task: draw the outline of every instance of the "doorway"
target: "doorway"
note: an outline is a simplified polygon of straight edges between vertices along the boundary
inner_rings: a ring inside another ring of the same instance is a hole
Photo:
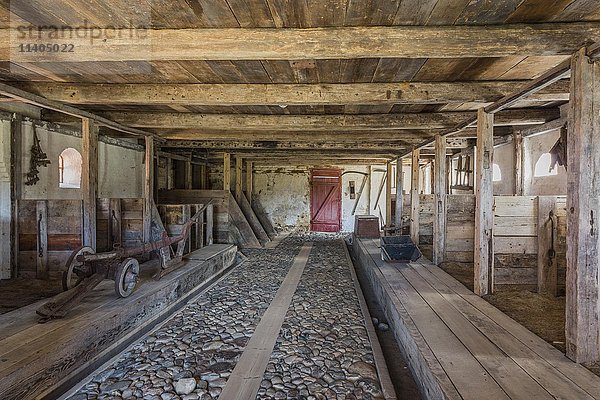
[[[334,169],[316,169],[311,171],[311,218],[310,223],[311,227],[311,231],[320,232],[339,232],[341,229],[342,202],[341,183],[341,171]]]

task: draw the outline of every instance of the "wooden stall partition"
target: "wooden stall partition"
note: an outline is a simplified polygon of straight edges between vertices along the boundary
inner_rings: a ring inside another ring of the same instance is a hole
[[[446,242],[446,262],[452,262],[467,263],[472,269],[474,257],[474,235],[475,213],[475,195],[471,194],[459,194],[457,195],[448,195],[447,200]]]
[[[433,233],[434,205],[434,195],[428,194],[421,194],[419,197],[419,248],[425,257],[431,260],[432,257]]]
[[[18,275],[22,277],[44,279],[60,279],[65,263],[73,251],[82,245],[82,227],[83,209],[81,200],[19,200],[17,205],[18,209],[18,230],[19,234]]]
[[[536,290],[538,282],[537,270],[538,254],[538,201],[536,196],[494,196],[494,264],[495,288],[500,290],[515,287],[532,290]]]
[[[212,199],[213,211],[213,219],[207,220],[207,224],[212,224],[213,229],[209,229],[212,234],[211,238],[216,243],[230,243],[229,216],[229,200],[230,192],[223,190],[160,190],[158,194],[158,204],[164,205],[171,204],[205,204]]]
[[[143,243],[143,228],[144,198],[103,198],[97,200],[97,251],[108,251],[112,249],[115,244],[119,244],[123,247],[129,248],[134,247],[140,247]]]
[[[165,228],[169,236],[173,236],[178,235],[182,232],[184,224],[193,216],[203,208],[204,204],[182,204],[178,205],[172,204],[167,205],[158,205],[157,207]],[[201,215],[199,219],[199,223],[192,226],[189,239],[187,242],[184,253],[188,253],[206,246],[212,243],[212,230],[208,222],[212,214],[213,207],[211,203]]]

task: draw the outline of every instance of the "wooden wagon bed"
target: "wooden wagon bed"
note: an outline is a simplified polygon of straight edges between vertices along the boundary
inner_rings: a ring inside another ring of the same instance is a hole
[[[402,351],[425,398],[436,399],[555,399],[600,399],[600,378],[582,366],[573,362],[549,344],[470,291],[452,277],[426,260],[407,264],[392,264],[381,261],[379,240],[355,239],[353,246],[355,255],[360,261],[360,266],[381,302]]]

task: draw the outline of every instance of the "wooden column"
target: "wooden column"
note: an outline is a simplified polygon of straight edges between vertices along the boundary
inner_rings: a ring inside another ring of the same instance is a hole
[[[252,202],[253,182],[253,162],[251,161],[247,161],[246,164],[246,196],[249,204],[252,206]]]
[[[230,153],[225,152],[224,154],[223,161],[223,190],[231,191],[231,158]]]
[[[522,136],[520,132],[515,131],[513,134],[514,156],[514,167],[515,165],[514,175],[515,195],[519,196],[523,196],[523,140]]]
[[[36,202],[37,240],[36,276],[37,279],[48,279],[49,276],[48,267],[48,200],[41,200]],[[95,245],[91,247],[95,248]],[[85,216],[85,209],[84,214]]]
[[[583,48],[573,56],[571,67],[571,96],[567,148],[567,249],[566,302],[566,346],[567,356],[580,363],[591,363],[600,361],[600,317],[599,297],[600,233],[599,229],[600,199],[600,155],[600,94],[600,61],[591,62]]]
[[[373,169],[371,165],[368,166],[367,187],[367,214],[371,216],[372,206],[371,200],[372,192],[372,177]]]
[[[149,242],[151,238],[151,226],[153,206],[154,180],[154,141],[152,136],[145,136],[145,168],[144,191],[144,209],[143,232],[144,241]]]
[[[193,184],[192,181],[192,165],[191,161],[185,161],[184,182],[184,188],[188,190],[192,189]]]
[[[98,131],[93,121],[87,118],[82,118],[82,172],[81,185],[83,197],[83,230],[82,241],[84,246],[89,246],[96,250],[96,201],[98,190]]]
[[[494,115],[487,113],[482,109],[478,109],[477,132],[476,164],[475,168],[476,176],[476,206],[475,221],[474,290],[476,294],[482,296],[493,292],[494,268],[493,233],[493,172],[492,168],[493,160],[493,129]]]
[[[419,207],[420,209],[419,200],[419,162],[420,150],[413,150],[412,153],[411,180],[411,204],[410,227],[410,233],[412,241],[417,245],[419,244]]]
[[[11,238],[12,242],[11,249],[11,277],[17,277],[19,261],[19,240],[17,240],[19,236],[18,211],[18,204],[21,199],[22,195],[23,178],[22,159],[23,148],[22,143],[22,117],[18,114],[14,114],[11,123],[11,191],[12,195],[11,210],[12,219],[11,224]]]
[[[386,169],[387,167],[386,180],[386,200],[385,207],[386,225],[388,229],[392,227],[392,199],[391,195],[393,175],[393,167],[391,162],[387,162]]]
[[[397,174],[396,179],[396,195],[395,218],[395,223],[394,223],[397,236],[402,234],[402,225],[403,203],[403,180],[402,159],[399,157],[396,161],[396,170]]]
[[[446,218],[447,184],[447,172],[446,151],[447,147],[446,138],[440,135],[436,135],[435,140],[435,158],[434,185],[433,189],[435,202],[434,209],[433,242],[433,263],[437,265],[444,261],[445,254]]]
[[[243,162],[242,157],[236,155],[235,160],[235,196],[236,200],[240,205],[241,201],[241,197],[243,196],[242,187]]]
[[[553,296],[557,296],[557,262],[556,251],[558,236],[557,237],[556,196],[538,196],[538,220],[537,224],[538,228],[538,292],[544,294]]]

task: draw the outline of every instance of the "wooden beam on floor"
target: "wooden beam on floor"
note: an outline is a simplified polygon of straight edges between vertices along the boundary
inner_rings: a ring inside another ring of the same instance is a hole
[[[568,128],[567,155],[567,265],[566,288],[566,355],[578,363],[594,363],[600,361],[600,285],[599,280],[600,250],[600,182],[597,178],[600,174],[600,112],[600,60],[592,61],[586,54],[586,50],[582,49],[574,55],[572,61],[571,104]]]
[[[93,121],[87,118],[82,118],[82,174],[81,183],[83,199],[83,229],[82,242],[84,246],[89,246],[96,250],[96,201],[98,193],[98,130]]]
[[[434,209],[433,234],[433,263],[437,265],[444,261],[445,257],[446,229],[446,212],[447,188],[446,184],[447,178],[446,142],[446,138],[438,134],[435,140],[435,161],[434,166],[435,170],[433,175],[434,179],[433,191],[435,200]]]
[[[410,235],[413,242],[417,245],[419,244],[419,212],[420,208],[419,199],[419,180],[420,168],[419,164],[420,150],[414,149],[412,152],[411,177],[411,194],[410,192],[411,202],[410,227]]]
[[[493,187],[493,175],[492,168],[494,147],[493,146],[493,126],[494,114],[488,113],[481,108],[478,113],[478,134],[476,150],[475,182],[476,190],[475,237],[474,256],[474,292],[481,296],[493,293],[494,283],[494,259],[493,236],[493,208],[494,204]]]
[[[68,39],[77,50],[73,53],[18,53],[7,44],[20,33],[15,29],[6,28],[0,30],[0,43],[6,44],[0,48],[0,61],[25,62],[74,62],[208,60],[304,60],[327,59],[388,58],[452,58],[569,55],[583,46],[600,40],[600,29],[595,22],[573,22],[569,23],[556,23],[473,26],[389,26],[306,28],[302,29],[284,28],[257,28],[139,29],[132,34],[131,28],[116,29],[100,42],[89,39],[97,35],[95,28],[81,29],[76,36]],[[42,30],[41,39],[51,44],[65,42],[49,35],[53,30]]]
[[[246,105],[331,105],[420,104],[432,104],[473,102],[490,103],[520,89],[526,83],[522,81],[483,81],[479,82],[417,82],[383,83],[309,84],[126,84],[63,83],[59,82],[16,82],[18,87],[49,99],[69,104],[90,105],[186,105],[218,106],[229,105],[235,106]],[[565,80],[531,96],[528,100],[547,101],[569,101],[569,82]]]

